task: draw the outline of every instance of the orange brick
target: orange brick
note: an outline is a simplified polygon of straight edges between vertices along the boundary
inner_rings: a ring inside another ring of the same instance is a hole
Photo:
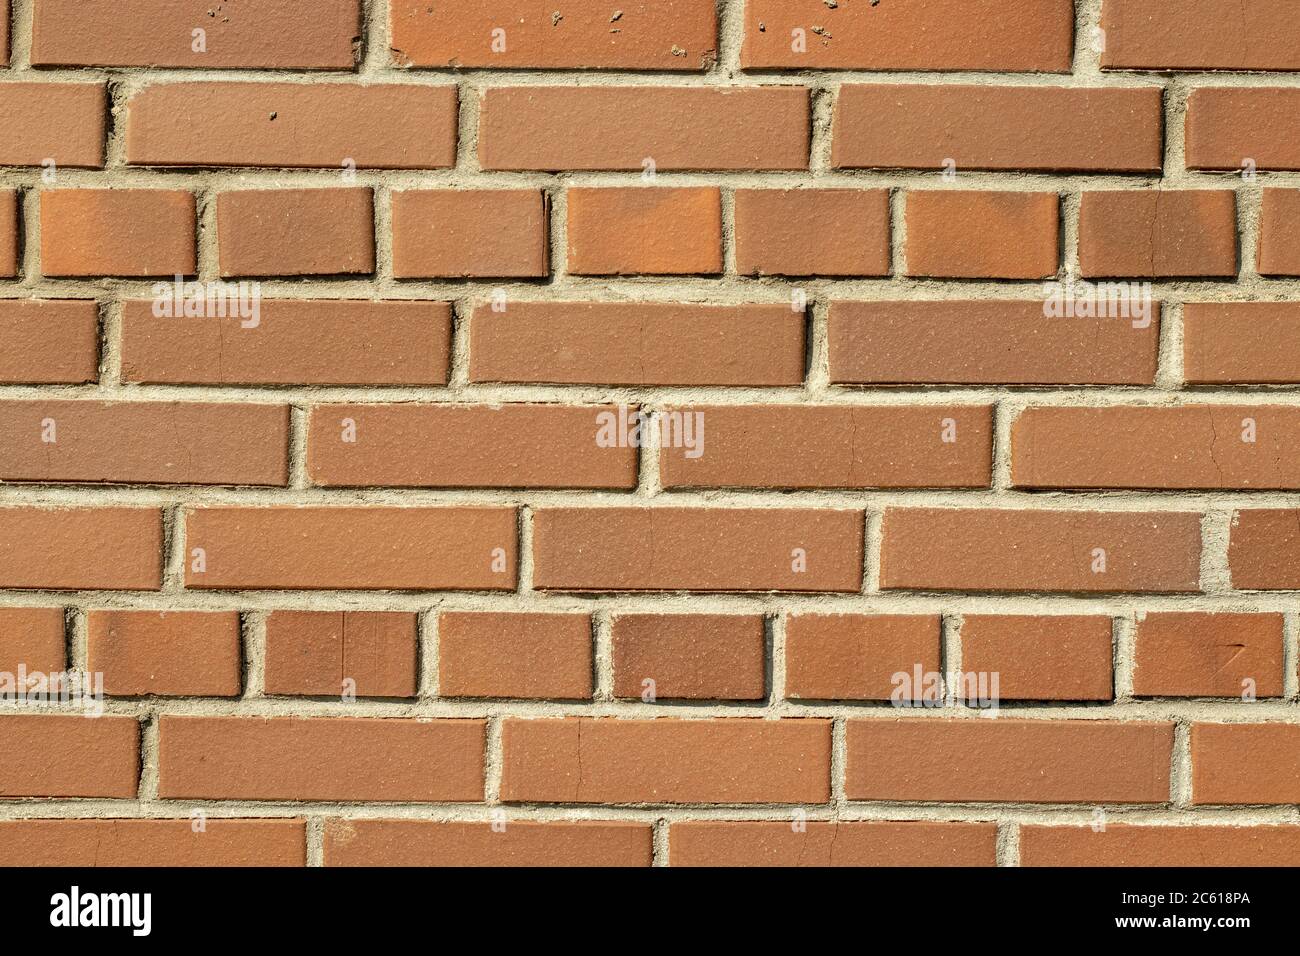
[[[1300,170],[1300,134],[1293,120],[1300,107],[1300,88],[1264,88],[1251,86],[1244,88],[1214,87],[1193,89],[1187,101],[1186,130],[1186,166],[1194,170],[1236,170],[1249,169],[1291,171]]]
[[[1233,302],[1229,303],[1187,303],[1184,307],[1183,322],[1184,332],[1183,355],[1184,378],[1190,384],[1283,384],[1300,382],[1300,303],[1270,302]]]
[[[62,189],[43,191],[40,196],[41,256],[42,273],[47,276],[112,276],[135,277],[189,275],[196,273],[196,211],[194,194],[181,190],[135,189]]]
[[[1285,0],[1259,0],[1234,6],[1211,0],[1104,0],[1101,24],[1106,40],[1101,63],[1107,69],[1199,70],[1300,70],[1300,27],[1294,17],[1294,8]]]
[[[52,798],[91,797],[136,799],[140,775],[140,727],[135,718],[103,715],[91,720],[82,715],[7,715],[0,715],[0,798],[41,797]]]
[[[97,380],[99,372],[98,311],[95,301],[51,300],[0,300],[0,382],[7,384],[80,384]]]
[[[242,692],[240,619],[237,612],[165,612],[104,610],[88,612],[88,671],[103,674],[105,693],[116,696],[194,696],[237,697]]]
[[[1192,592],[1199,591],[1201,540],[1199,514],[1164,512],[1103,512],[991,509],[887,508],[883,521],[881,586],[886,589],[967,591]]]
[[[530,719],[508,718],[502,728],[503,762],[501,797],[504,802],[650,804],[701,803],[821,803],[830,798],[830,721],[806,719],[623,720],[594,718]]]
[[[270,0],[252,0],[227,13],[171,0],[121,0],[113,4],[88,4],[73,0],[38,0],[33,9],[31,61],[36,66],[96,66],[289,69],[352,69],[355,64],[353,44],[361,35],[360,0],[339,0],[315,9],[302,5],[286,5]],[[202,46],[196,51],[195,29],[203,29]]]
[[[746,867],[841,866],[994,866],[997,831],[995,824],[915,821],[901,822],[871,821],[808,822],[799,832],[785,821],[754,821],[736,822],[690,821],[673,823],[669,830],[669,861],[672,866]]]
[[[941,618],[935,615],[799,614],[787,616],[785,633],[786,697],[793,700],[887,700],[896,695],[899,700],[915,700],[915,688],[897,677],[901,674],[910,681],[918,665],[924,675],[941,671]]]
[[[0,114],[5,121],[0,127],[0,165],[37,167],[52,162],[56,170],[61,167],[100,168],[104,161],[108,100],[105,83],[2,82],[0,86]]]
[[[162,582],[162,512],[156,508],[78,508],[0,507],[0,586],[13,589],[70,590],[159,590]]]
[[[1023,0],[1012,8],[987,0],[932,0],[923,4],[865,4],[846,2],[830,6],[822,0],[750,0],[745,6],[745,35],[741,64],[746,68],[1005,71],[1010,72],[1068,72],[1071,68],[1074,12],[1069,0]]]
[[[1192,802],[1198,805],[1250,804],[1259,805],[1283,805],[1300,803],[1300,725],[1280,723],[1194,723],[1191,728]]]
[[[855,510],[679,508],[546,508],[534,511],[534,586],[541,590],[574,591],[859,591],[862,578],[863,512]]]
[[[569,3],[558,17],[550,0],[516,0],[505,9],[491,0],[455,0],[434,6],[420,0],[389,0],[394,63],[412,66],[478,68],[582,68],[692,71],[710,68],[717,56],[717,13],[713,0],[681,0],[668,4],[644,0],[627,3],[618,10],[596,0]]]
[[[122,376],[125,381],[165,384],[332,385],[441,385],[447,382],[450,351],[451,311],[444,302],[409,301],[263,300],[254,318],[183,318],[154,315],[152,301],[129,301],[124,304],[122,324]],[[0,351],[0,370],[5,359]]]
[[[264,692],[274,695],[389,697],[414,697],[418,688],[417,661],[417,616],[412,612],[324,611],[273,611],[266,620]]]
[[[333,819],[326,822],[324,841],[325,866],[487,867],[649,866],[652,858],[652,829],[648,824],[626,821],[582,821],[566,822],[508,821],[503,828],[486,823],[415,820],[351,820]]]
[[[62,673],[66,666],[65,613],[62,607],[47,608],[0,608],[0,675],[12,675],[11,679],[16,686],[20,667],[28,672],[49,675]]]
[[[907,274],[934,277],[1034,279],[1055,276],[1059,260],[1059,200],[1056,193],[1033,193],[924,190],[907,193]]]
[[[1088,826],[1062,826],[1026,825],[1020,829],[1020,865],[1059,867],[1189,867],[1292,866],[1300,850],[1300,827],[1288,825],[1210,825],[1148,826],[1108,823],[1103,830]]]
[[[221,193],[217,198],[217,224],[221,275],[226,276],[268,276],[367,275],[375,271],[373,194],[370,188],[338,188],[334,189],[248,190]]]
[[[442,697],[538,699],[591,699],[593,692],[593,653],[591,620],[587,614],[553,614],[506,612],[442,612],[438,622],[439,692]]]
[[[1042,384],[1151,385],[1155,379],[1161,307],[1153,302],[1150,316],[1123,318],[1060,318],[1045,316],[1043,301],[955,301],[831,302],[828,326],[830,377],[834,383],[873,385],[914,384],[1030,385]]]
[[[1232,584],[1238,590],[1300,590],[1300,511],[1280,509],[1252,509],[1235,512],[1232,517],[1228,554]]]
[[[809,90],[802,86],[741,87],[653,87],[639,86],[532,86],[493,88],[484,92],[480,111],[479,162],[484,170],[643,170],[652,167],[657,170],[807,170],[809,159]]]
[[[832,164],[841,168],[894,168],[942,170],[954,164],[959,175],[962,170],[1159,173],[1162,167],[1162,92],[1159,87],[1103,88],[947,84],[843,85],[837,98],[833,123]],[[1069,117],[1070,136],[1061,135],[1061,117]]]
[[[617,614],[611,622],[615,697],[649,699],[759,700],[765,696],[766,635],[763,617],[757,615],[685,614]]]
[[[350,168],[433,169],[454,165],[457,134],[457,96],[456,87],[403,84],[224,82],[151,83],[130,99],[126,119],[126,162],[136,166],[240,166]],[[203,117],[201,122],[177,123],[176,116]]]
[[[1300,276],[1300,190],[1270,189],[1262,190],[1262,198],[1259,247],[1258,254],[1258,270],[1262,275],[1275,276]]]
[[[722,272],[722,233],[720,189],[712,187],[670,188],[632,188],[569,189],[568,196],[568,271],[578,275],[693,274],[716,274]]]
[[[1113,621],[1100,615],[965,615],[960,627],[962,673],[973,675],[966,687],[979,687],[982,679],[992,688],[992,675],[997,675],[997,695],[1003,700],[1113,700]]]
[[[1155,190],[1084,192],[1079,213],[1079,259],[1083,275],[1091,277],[1228,277],[1237,275],[1237,244],[1235,194],[1227,190]]]
[[[7,452],[0,461],[0,478],[10,481],[51,482],[286,485],[288,478],[289,408],[282,405],[217,403],[48,401],[0,401],[0,444]]]
[[[444,190],[403,190],[392,195],[393,273],[396,278],[446,277],[543,277],[549,273],[548,221],[549,207],[547,194],[535,189]]]
[[[196,830],[193,819],[36,819],[0,821],[0,866],[125,867],[300,867],[306,864],[305,821],[298,819],[205,819],[203,831]]]
[[[1159,804],[1169,800],[1173,724],[1107,720],[929,719],[892,719],[850,720],[847,725],[846,795],[849,799],[919,802],[989,802]]]
[[[413,802],[474,802],[483,800],[485,720],[458,720],[338,718],[198,717],[164,715],[159,722],[159,796],[164,799],[222,799]]]
[[[827,276],[887,276],[890,272],[891,248],[889,198],[888,190],[824,189],[739,189],[735,191],[735,232],[737,272],[746,275]]]
[[[187,547],[186,584],[187,588],[403,590],[513,590],[516,580],[516,511],[508,507],[241,507],[215,506],[190,509],[185,515]],[[201,549],[202,571],[195,551]]]
[[[637,482],[637,448],[604,446],[598,441],[605,416],[618,417],[618,407],[546,404],[466,405],[363,404],[315,406],[310,417],[307,468],[312,483],[327,486],[611,488],[633,489]]]
[[[18,276],[20,265],[20,251],[22,243],[21,230],[19,219],[19,194],[15,189],[0,190],[0,278]]]
[[[1216,404],[1169,407],[1030,407],[1015,420],[1012,430],[1012,479],[1014,486],[1027,488],[1300,489],[1300,464],[1288,453],[1300,440],[1300,409],[1280,405],[1234,406]]]
[[[749,405],[745,406],[698,406],[665,409],[659,414],[660,472],[665,488],[718,487],[796,488],[949,487],[988,487],[991,479],[992,447],[992,410],[990,406],[918,406],[838,407]]]
[[[657,303],[510,303],[503,312],[486,305],[475,309],[470,331],[470,379],[475,382],[535,382],[569,384],[660,385],[735,385],[776,386],[801,384],[804,373],[805,314],[786,305],[721,306]]]
[[[1213,696],[1242,698],[1249,692],[1250,697],[1275,697],[1283,694],[1283,616],[1279,614],[1249,614],[1182,612],[1156,612],[1138,616],[1133,693],[1142,696]]]

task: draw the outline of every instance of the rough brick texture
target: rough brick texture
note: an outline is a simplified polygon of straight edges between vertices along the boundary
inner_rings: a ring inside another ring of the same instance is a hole
[[[187,0],[0,0],[0,865],[798,866],[1283,865],[1300,861],[1300,175],[1300,20],[1292,0]]]

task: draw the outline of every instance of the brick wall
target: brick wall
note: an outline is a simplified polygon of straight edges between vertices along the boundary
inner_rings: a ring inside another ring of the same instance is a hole
[[[98,675],[102,701],[27,699],[0,709],[0,863],[409,864],[1226,864],[1294,862],[1300,852],[1300,505],[1300,22],[1288,0],[671,0],[515,0],[11,0],[0,25],[0,498],[0,675]]]

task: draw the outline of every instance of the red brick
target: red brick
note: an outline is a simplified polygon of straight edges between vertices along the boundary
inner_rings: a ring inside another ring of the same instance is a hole
[[[88,508],[0,507],[0,586],[11,589],[69,590],[159,590],[162,582],[162,514],[159,509],[122,507]]]
[[[402,301],[262,300],[255,317],[185,318],[154,315],[152,301],[129,301],[124,304],[122,323],[122,378],[130,382],[170,384],[327,385],[444,385],[449,377],[451,310],[444,302]]]
[[[206,819],[199,831],[193,819],[30,819],[0,821],[0,866],[123,867],[302,867],[306,862],[305,821],[298,819]]]
[[[352,69],[355,64],[353,45],[361,36],[360,0],[339,0],[316,8],[267,0],[245,0],[232,10],[166,0],[120,0],[112,4],[89,4],[75,0],[36,0],[33,13],[31,61],[36,66],[95,66],[294,69]],[[196,28],[205,31],[200,51],[194,51]]]
[[[98,168],[103,166],[108,108],[107,90],[105,83],[0,82],[0,166],[41,166],[52,160],[55,169],[66,167]]]
[[[997,674],[997,695],[1003,700],[1113,700],[1113,621],[1101,615],[965,615],[960,629],[962,674],[975,675],[965,687],[979,687],[980,674],[992,688],[992,675]]]
[[[569,272],[576,275],[715,274],[722,272],[721,191],[715,187],[667,188],[632,188],[569,189],[567,227]]]
[[[45,797],[49,798],[92,797],[135,799],[140,774],[139,725],[134,718],[102,715],[92,720],[79,713],[75,715],[0,715],[0,798]]]
[[[242,691],[240,618],[237,612],[210,612],[188,611],[166,612],[103,610],[88,612],[87,669],[93,673],[102,673],[105,693],[116,696],[141,696],[145,695],[237,697]]]
[[[266,620],[264,692],[271,695],[287,695],[383,697],[412,698],[418,690],[417,659],[417,615],[407,612],[329,611],[282,611],[273,611]]]
[[[0,382],[7,384],[79,384],[98,380],[98,305],[93,301],[53,300],[0,300]]]
[[[737,272],[746,275],[826,276],[887,276],[890,272],[891,251],[889,190],[825,189],[739,189],[735,191],[735,232]]]
[[[315,485],[330,486],[608,488],[630,489],[636,487],[638,453],[635,447],[603,447],[598,441],[603,416],[619,416],[615,406],[534,404],[472,405],[362,404],[316,406],[311,412],[307,462],[308,476]]]
[[[528,867],[578,867],[649,866],[652,858],[652,829],[648,824],[628,821],[579,821],[567,822],[507,821],[502,828],[490,823],[466,822],[441,822],[408,819],[374,820],[331,819],[326,822],[324,837],[324,861],[327,866],[486,867],[491,866]]]
[[[43,191],[40,196],[41,258],[42,273],[47,276],[112,276],[135,277],[193,275],[196,271],[196,211],[194,194],[183,190],[134,189],[63,189]]]
[[[763,617],[754,615],[690,614],[617,614],[612,620],[613,689],[615,697],[648,699],[759,700],[765,696],[766,635]]]
[[[10,0],[0,0],[0,66],[9,66],[9,34]]]
[[[130,99],[126,120],[126,162],[137,166],[247,166],[344,168],[349,161],[359,168],[422,169],[451,167],[455,161],[457,130],[457,93],[455,87],[402,84],[218,82],[151,83]],[[190,117],[190,121],[177,123],[177,116]]]
[[[46,608],[0,608],[0,675],[10,675],[16,686],[20,667],[28,672],[47,676],[62,673],[66,666],[65,612],[61,607]]]
[[[1161,307],[1154,302],[1149,318],[1059,318],[1045,315],[1043,301],[955,301],[832,302],[828,325],[830,377],[834,383],[873,385],[912,384],[1032,385],[1041,384],[1151,385],[1155,382]]]
[[[1157,612],[1140,615],[1137,623],[1133,693],[1142,696],[1212,696],[1241,698],[1249,688],[1252,697],[1275,697],[1283,694],[1283,616],[1279,614],[1251,614],[1183,612]]]
[[[1166,512],[1097,512],[1054,510],[887,508],[883,521],[881,586],[886,589],[963,591],[1144,592],[1197,592],[1199,588],[1201,540],[1199,514]],[[1101,554],[1104,550],[1105,571],[1101,571]]]
[[[1079,260],[1083,275],[1090,277],[1231,277],[1237,274],[1237,243],[1235,193],[1228,190],[1166,190],[1158,189],[1083,193],[1079,216]]]
[[[591,699],[593,692],[593,659],[592,626],[589,614],[553,614],[506,612],[442,612],[438,624],[439,692],[442,697],[537,699]]]
[[[958,170],[997,170],[1158,173],[1162,167],[1162,90],[1154,86],[1127,88],[1077,88],[1037,86],[917,85],[904,84],[870,85],[845,84],[839,91],[833,122],[832,164],[842,168],[897,168],[943,170],[950,159]],[[1062,135],[1062,117],[1068,117],[1069,135]]]
[[[467,802],[483,800],[485,720],[374,719],[349,718],[190,717],[166,715],[160,719],[159,752],[159,796],[164,799],[218,799],[417,802]]]
[[[1262,190],[1262,198],[1258,260],[1258,270],[1261,275],[1276,276],[1300,276],[1300,190],[1270,188]]]
[[[1205,405],[1122,407],[1030,407],[1012,425],[1012,482],[1019,488],[1300,489],[1300,465],[1288,451],[1300,442],[1300,408],[1285,406],[1235,406]]]
[[[17,190],[7,189],[0,189],[0,278],[19,276],[22,239],[19,217],[19,196]]]
[[[9,481],[47,482],[286,485],[288,477],[289,408],[282,405],[218,403],[55,401],[0,401],[0,446],[6,450],[0,462],[0,478]]]
[[[1300,852],[1300,827],[1289,825],[1137,825],[1108,823],[1104,829],[1096,830],[1091,826],[1060,826],[1026,825],[1020,828],[1020,865],[1058,867],[1191,867],[1292,866]]]
[[[548,222],[548,196],[537,189],[502,189],[468,190],[401,190],[392,195],[393,273],[396,278],[447,277],[544,277],[549,273]]]
[[[665,488],[732,487],[773,488],[988,487],[991,479],[992,445],[992,407],[988,406],[788,406],[752,405],[667,408],[660,412],[660,472]]]
[[[707,70],[717,58],[717,13],[713,0],[681,0],[668,4],[646,0],[628,3],[618,10],[597,0],[568,3],[559,17],[550,0],[516,0],[505,9],[493,0],[456,0],[434,6],[422,0],[389,0],[394,63],[412,66],[472,68],[578,68],[668,70]]]
[[[1250,3],[1232,5],[1213,0],[1104,0],[1101,24],[1107,38],[1101,64],[1107,69],[1200,70],[1300,70],[1300,25],[1296,24],[1294,7],[1285,0],[1254,0]]]
[[[1300,803],[1300,725],[1280,723],[1194,723],[1191,728],[1192,802],[1198,805],[1250,804],[1255,805],[1283,805]]]
[[[1069,72],[1072,63],[1074,12],[1069,0],[1024,0],[1012,7],[988,0],[932,0],[924,4],[866,4],[847,2],[830,7],[822,0],[751,0],[746,4],[742,64],[746,68],[993,71],[998,72]],[[794,30],[803,30],[803,42],[797,51]]]
[[[1228,303],[1186,303],[1183,312],[1183,363],[1185,380],[1190,384],[1283,384],[1300,382],[1300,303],[1272,302],[1232,302]]]
[[[669,832],[669,861],[672,866],[744,867],[843,866],[995,866],[997,827],[991,823],[909,821],[905,822],[869,821],[806,822],[800,830],[787,821],[750,821],[738,822],[690,821],[672,823]]]
[[[542,508],[534,511],[534,586],[542,590],[585,591],[859,591],[862,577],[863,512],[856,510],[678,508]]]
[[[509,507],[243,507],[213,506],[186,511],[186,584],[187,588],[401,590],[514,590],[516,579],[516,511]],[[206,571],[195,571],[194,549],[203,549]]]
[[[606,718],[524,719],[507,718],[502,727],[503,763],[500,798],[506,802],[630,804],[723,803],[822,803],[830,799],[831,722],[808,719],[619,720]]]
[[[786,305],[721,306],[660,303],[513,303],[500,313],[485,305],[475,309],[470,330],[470,380],[476,382],[536,382],[564,384],[793,386],[803,382],[805,314]]]
[[[1188,98],[1186,122],[1186,166],[1194,170],[1240,170],[1244,168],[1286,171],[1300,170],[1300,132],[1293,121],[1300,108],[1300,88],[1210,87],[1193,90]]]
[[[221,275],[226,276],[288,276],[369,275],[375,268],[373,194],[370,188],[336,188],[332,189],[246,190],[220,193],[217,198],[217,226]]]
[[[526,86],[489,89],[483,93],[479,131],[479,161],[484,170],[644,170],[647,159],[658,170],[807,170],[809,159],[809,90],[801,86],[740,87],[560,86]]]
[[[1253,509],[1233,512],[1229,549],[1229,560],[1232,583],[1238,590],[1300,590],[1300,511],[1281,509]]]
[[[1032,193],[928,190],[907,193],[907,274],[932,277],[1033,279],[1055,276],[1059,260],[1059,200],[1056,193]]]
[[[1169,801],[1173,724],[1107,720],[931,719],[894,719],[850,720],[847,725],[846,796],[851,800],[966,802],[1156,804]]]
[[[900,700],[914,699],[907,686],[895,677],[903,673],[910,679],[918,665],[925,674],[941,670],[941,618],[936,615],[822,614],[799,613],[787,616],[785,632],[785,693],[788,700],[889,700],[897,691]]]

